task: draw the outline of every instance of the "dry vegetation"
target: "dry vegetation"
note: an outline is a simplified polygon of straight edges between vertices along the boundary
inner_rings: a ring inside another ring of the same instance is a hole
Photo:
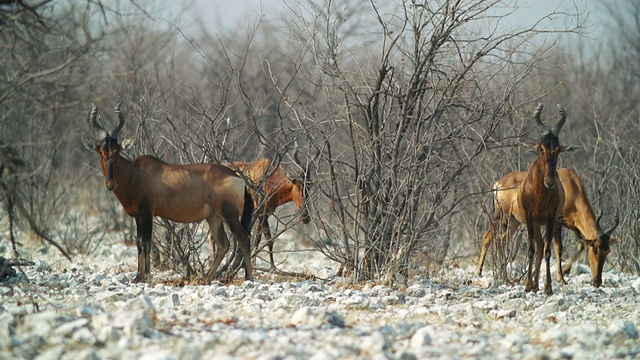
[[[301,154],[318,171],[310,208],[313,224],[299,227],[303,235],[356,279],[373,279],[386,283],[401,282],[416,271],[427,274],[449,264],[468,266],[476,261],[491,210],[489,191],[492,183],[511,170],[525,170],[535,157],[518,145],[538,136],[531,117],[537,103],[564,104],[569,116],[560,142],[583,147],[580,151],[561,155],[561,166],[574,168],[582,176],[595,213],[603,212],[605,228],[615,213],[620,213],[619,239],[606,266],[629,272],[640,272],[637,219],[640,215],[640,126],[638,120],[640,33],[640,5],[623,1],[624,11],[606,1],[589,3],[602,9],[607,26],[594,31],[609,33],[606,43],[591,40],[585,12],[550,14],[531,27],[503,30],[506,16],[496,16],[493,10],[517,2],[492,0],[378,3],[343,1],[292,2],[285,22],[273,26],[256,22],[249,32],[243,26],[240,36],[185,37],[178,26],[156,20],[151,2],[51,1],[0,1],[0,60],[0,154],[14,148],[23,163],[2,176],[4,219],[15,218],[28,236],[33,228],[23,215],[11,211],[10,204],[18,200],[40,231],[71,255],[89,252],[108,235],[133,242],[136,230],[113,196],[104,190],[98,159],[82,147],[81,138],[93,135],[87,121],[92,102],[108,109],[123,98],[129,120],[121,134],[137,141],[127,156],[150,154],[172,163],[251,161],[264,155],[281,156],[284,170],[298,172],[291,157],[294,142],[300,144]],[[188,276],[200,276],[207,267],[202,225],[172,224],[157,220],[155,241],[161,262]],[[14,256],[7,237],[1,237],[6,256]],[[565,234],[565,248],[571,250],[574,235]],[[284,218],[285,227],[297,227],[295,218]],[[105,112],[102,120],[109,125],[113,119]],[[504,261],[493,256],[488,265]]]

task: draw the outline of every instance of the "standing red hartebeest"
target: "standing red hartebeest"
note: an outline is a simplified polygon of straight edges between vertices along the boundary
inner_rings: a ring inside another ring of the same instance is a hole
[[[309,186],[314,182],[309,177],[308,167],[304,167],[303,173],[298,177],[291,179],[271,159],[266,158],[250,163],[235,162],[231,167],[237,170],[249,179],[252,185],[252,193],[257,211],[258,232],[254,247],[258,250],[262,236],[266,237],[271,266],[275,268],[273,253],[274,240],[270,231],[268,218],[275,213],[276,208],[291,201],[295,202],[301,213],[301,220],[305,225],[311,221],[307,207],[307,197]],[[295,151],[294,158],[298,164],[302,165]]]
[[[125,120],[120,101],[114,109],[119,122],[112,132],[106,131],[97,121],[98,106],[93,105],[89,118],[89,123],[97,132],[100,139],[97,143],[86,138],[83,143],[89,150],[96,151],[100,156],[107,190],[113,191],[128,215],[134,217],[137,227],[138,272],[134,282],[142,282],[150,272],[150,258],[153,218],[155,216],[182,223],[194,223],[206,219],[210,227],[210,240],[212,248],[216,245],[216,255],[213,263],[205,278],[207,284],[211,281],[229,248],[229,242],[222,225],[226,223],[237,242],[244,258],[245,279],[253,280],[250,250],[250,226],[254,204],[244,180],[229,168],[218,164],[203,164],[177,165],[165,163],[152,156],[144,155],[130,161],[121,156],[121,151],[132,145],[130,141],[126,140],[119,144],[117,138]]]
[[[592,273],[591,284],[598,288],[602,283],[602,273],[604,264],[610,251],[610,246],[614,245],[618,240],[610,237],[620,220],[615,216],[615,223],[609,231],[603,231],[600,225],[601,215],[596,218],[587,199],[582,180],[574,170],[566,168],[558,169],[558,173],[565,195],[561,224],[574,232],[579,241],[578,250],[564,267],[562,271],[568,273],[574,260],[580,253],[585,245],[589,247],[589,260]],[[495,216],[492,220],[492,225],[483,236],[483,245],[476,273],[481,276],[483,266],[488,249],[495,236],[495,231],[499,228],[498,241],[504,241],[513,236],[524,220],[524,210],[517,201],[517,189],[526,176],[526,172],[511,172],[494,184],[494,202]],[[558,280],[562,282],[561,268],[558,266]]]
[[[566,111],[558,105],[560,119],[552,129],[547,129],[540,118],[543,105],[539,104],[534,113],[534,119],[543,132],[540,142],[534,145],[539,154],[537,159],[530,166],[521,185],[517,189],[517,201],[524,210],[524,221],[527,229],[529,244],[527,278],[525,291],[537,291],[540,271],[543,254],[546,262],[545,294],[552,294],[550,267],[550,248],[552,239],[555,238],[556,256],[560,259],[562,248],[560,226],[558,221],[561,216],[565,198],[564,191],[557,174],[557,164],[558,156],[564,149],[559,143],[559,134],[566,120]],[[546,227],[545,238],[543,242],[541,231],[542,226]],[[536,258],[535,273],[532,269],[534,254]]]

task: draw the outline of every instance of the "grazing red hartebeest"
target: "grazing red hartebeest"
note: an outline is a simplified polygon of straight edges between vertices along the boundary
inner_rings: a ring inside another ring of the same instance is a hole
[[[537,291],[540,271],[543,254],[546,262],[545,294],[551,294],[552,290],[550,270],[550,249],[552,238],[556,238],[555,244],[556,254],[559,259],[561,254],[561,229],[558,221],[561,216],[564,203],[564,191],[557,174],[557,164],[558,156],[564,149],[559,143],[559,133],[566,120],[566,111],[558,105],[560,119],[552,129],[547,129],[540,118],[543,107],[540,103],[534,114],[534,119],[543,132],[540,142],[534,145],[539,154],[537,159],[530,166],[523,181],[517,189],[517,201],[524,210],[524,221],[527,229],[529,244],[527,279],[525,291]],[[542,226],[546,227],[545,238],[543,242],[541,231]],[[536,255],[535,271],[532,270],[534,255]]]
[[[257,220],[258,232],[254,247],[258,250],[262,236],[266,237],[271,266],[275,268],[273,253],[274,240],[269,229],[268,218],[275,213],[276,208],[291,201],[295,203],[300,210],[301,220],[305,225],[311,221],[307,207],[307,197],[309,186],[314,182],[309,176],[308,166],[303,168],[307,169],[298,177],[291,179],[270,159],[265,158],[251,163],[236,162],[230,166],[246,176],[251,183],[252,193],[257,211]],[[297,156],[297,152],[294,152],[294,158],[301,167],[301,163]]]
[[[98,106],[93,105],[89,118],[90,125],[97,131],[100,139],[98,143],[88,139],[84,140],[85,147],[100,154],[106,190],[113,191],[128,215],[134,217],[137,227],[138,273],[133,282],[142,282],[150,272],[150,258],[153,218],[155,216],[182,223],[199,222],[206,219],[210,227],[210,240],[212,248],[216,245],[216,255],[213,263],[205,278],[206,283],[210,282],[228,250],[229,242],[222,225],[226,223],[239,246],[243,256],[246,280],[253,280],[249,238],[252,214],[254,207],[252,198],[244,180],[229,168],[218,164],[203,164],[177,165],[165,163],[152,156],[144,155],[130,161],[121,156],[121,151],[131,145],[131,141],[126,140],[119,144],[117,138],[125,120],[120,101],[114,111],[120,123],[110,132],[106,131],[97,121]]]
[[[598,288],[602,283],[602,273],[604,264],[610,251],[610,246],[614,245],[618,240],[610,237],[620,221],[616,215],[614,227],[607,231],[601,230],[600,221],[601,215],[596,219],[586,195],[582,181],[574,170],[566,168],[558,169],[558,174],[565,193],[565,200],[562,215],[562,225],[574,232],[579,242],[578,250],[565,265],[562,271],[568,273],[573,263],[585,245],[589,247],[589,260],[592,273],[591,284]],[[513,236],[524,220],[524,210],[517,201],[517,189],[526,176],[526,172],[511,172],[494,184],[494,202],[495,216],[492,220],[492,225],[483,236],[483,245],[476,273],[481,276],[483,266],[488,249],[494,238],[496,229],[502,229],[497,241],[504,241]],[[558,266],[558,280],[562,282],[562,274]]]

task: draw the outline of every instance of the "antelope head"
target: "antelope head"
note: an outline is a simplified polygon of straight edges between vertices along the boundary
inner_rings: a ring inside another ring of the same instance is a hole
[[[558,104],[558,111],[561,117],[552,129],[548,129],[541,120],[540,117],[543,107],[542,103],[539,103],[535,111],[534,116],[536,123],[541,130],[543,134],[539,143],[531,145],[539,154],[539,159],[542,163],[544,170],[544,186],[549,189],[556,188],[558,179],[557,172],[557,161],[559,153],[566,151],[565,147],[559,145],[559,134],[567,118],[566,111]]]
[[[589,260],[592,272],[592,285],[599,288],[602,284],[602,272],[604,264],[610,251],[610,247],[619,241],[615,238],[610,237],[619,224],[619,217],[616,213],[613,226],[608,231],[603,231],[600,222],[602,216],[602,212],[596,219],[596,226],[598,233],[598,238],[594,240],[582,240],[580,241],[589,247]]]
[[[123,102],[121,100],[114,108],[118,123],[109,133],[103,126],[98,123],[98,106],[92,103],[92,109],[89,118],[89,123],[97,133],[100,140],[96,142],[90,139],[84,139],[83,143],[88,150],[97,152],[100,156],[105,179],[105,188],[110,191],[115,190],[117,185],[115,179],[115,173],[117,170],[115,164],[115,160],[122,150],[128,149],[133,143],[132,139],[123,140],[121,145],[118,142],[118,135],[125,122],[122,106]]]

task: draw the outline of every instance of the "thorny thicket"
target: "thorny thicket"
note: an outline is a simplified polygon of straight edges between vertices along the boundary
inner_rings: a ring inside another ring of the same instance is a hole
[[[468,264],[475,261],[491,213],[490,185],[511,170],[525,170],[533,158],[517,145],[537,135],[530,117],[537,102],[564,104],[569,114],[562,141],[585,148],[581,154],[562,154],[562,166],[573,167],[584,179],[593,207],[608,219],[618,210],[622,221],[616,236],[624,239],[610,255],[610,265],[622,270],[640,271],[636,240],[637,150],[637,43],[633,39],[640,31],[610,6],[611,30],[624,35],[592,52],[556,40],[558,36],[583,30],[582,14],[553,13],[528,26],[507,30],[511,1],[458,1],[385,3],[344,1],[297,2],[286,8],[288,21],[283,24],[254,23],[238,33],[190,36],[176,25],[156,21],[153,2],[145,5],[123,1],[111,7],[89,0],[85,2],[57,1],[33,9],[22,9],[19,2],[0,5],[3,42],[3,80],[0,84],[0,128],[3,141],[16,148],[26,165],[16,191],[38,224],[69,253],[90,252],[102,241],[134,240],[133,224],[112,194],[104,191],[97,159],[80,147],[80,134],[91,134],[86,120],[92,102],[109,109],[120,99],[125,100],[128,122],[121,134],[137,139],[127,157],[150,154],[172,163],[248,161],[267,155],[282,159],[282,166],[290,175],[300,170],[292,163],[291,150],[298,143],[304,160],[317,170],[318,181],[312,193],[312,225],[298,226],[291,205],[278,212],[279,233],[292,227],[358,279],[374,279],[388,283],[408,278],[413,270],[424,273],[448,263]],[[206,226],[171,224],[158,220],[154,240],[169,266],[186,275],[197,277],[207,266]],[[638,8],[630,4],[625,13],[638,15]],[[561,17],[570,25],[553,28]],[[101,120],[110,127],[111,113]],[[77,229],[57,228],[62,222]],[[604,51],[606,46],[617,46],[616,51]]]

